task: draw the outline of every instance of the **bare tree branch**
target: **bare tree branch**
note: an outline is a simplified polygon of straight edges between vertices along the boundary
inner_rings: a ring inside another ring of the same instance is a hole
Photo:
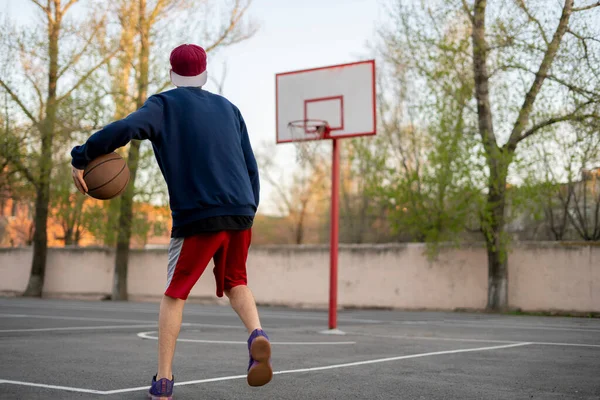
[[[559,23],[553,36],[552,40],[548,46],[538,69],[535,79],[525,97],[523,104],[520,109],[518,117],[513,127],[508,143],[508,148],[513,150],[521,137],[523,131],[527,125],[536,99],[540,91],[556,55],[563,38],[567,30],[573,6],[574,0],[565,0]]]
[[[598,7],[600,6],[600,2],[597,2],[586,6],[575,8],[573,8],[573,12],[578,12],[587,10]]]
[[[106,63],[118,53],[119,49],[112,52],[94,66],[88,70],[88,72],[81,76],[79,80],[74,84],[72,88],[68,90],[68,91],[57,99],[57,103],[59,103],[70,96],[72,92],[79,88],[89,77],[103,65]]]
[[[63,8],[60,13],[64,15],[67,12],[69,8],[79,1],[80,0],[70,0]]]
[[[76,64],[86,52],[93,40],[96,35],[102,26],[102,22],[99,22],[96,26],[84,45],[81,50],[72,57],[64,66],[58,73],[57,78],[58,79],[68,70]]]
[[[217,92],[219,95],[223,95],[224,91],[224,86],[227,75],[227,65],[225,62],[222,67],[222,70],[221,75],[219,80],[217,80],[214,76],[210,75],[209,78],[214,85],[216,86]]]
[[[155,5],[155,6],[147,20],[147,21],[150,27],[151,26],[155,23],[158,16],[160,14],[166,3],[165,0],[158,0]]]
[[[472,12],[468,5],[466,0],[462,0],[462,3],[463,9],[469,18],[469,19],[473,24],[474,20],[474,17]]]
[[[597,114],[586,114],[580,115],[571,113],[563,116],[550,118],[542,122],[535,125],[526,131],[522,134],[518,141],[519,142],[523,140],[532,135],[541,129],[552,125],[557,123],[569,121],[573,121],[580,122],[592,118],[600,118]]]
[[[554,75],[550,74],[541,75],[544,79],[550,80],[564,86],[570,90],[581,95],[585,96],[587,100],[591,100],[595,99],[600,100],[600,96],[599,93],[588,90],[574,85]],[[537,73],[528,68],[521,65],[512,64],[508,65],[503,65],[497,69],[517,69],[533,74]]]
[[[244,7],[240,7],[240,0],[235,0],[235,1],[230,18],[229,25],[225,27],[218,38],[211,44],[205,48],[207,53],[222,45],[230,45],[245,40],[252,36],[255,32],[251,32],[245,35],[231,37],[239,23],[242,18],[252,3],[252,0],[248,0]],[[232,39],[228,42],[225,42],[228,38]]]
[[[0,86],[2,86],[8,93],[11,97],[18,105],[30,120],[36,125],[40,124],[39,123],[33,115],[27,108],[17,95],[13,92],[9,86],[0,78]]]
[[[578,39],[582,41],[590,40],[595,42],[600,43],[600,41],[599,39],[592,36],[583,36],[577,33],[570,29],[569,29],[566,31]]]
[[[38,100],[39,111],[40,119],[44,109],[44,100],[43,95],[39,87],[30,74],[25,74],[26,79],[31,83],[37,96]]]
[[[47,14],[49,15],[50,13],[50,9],[44,6],[37,0],[32,0],[30,1],[36,5]]]
[[[517,3],[520,8],[524,11],[528,18],[530,22],[533,22],[537,26],[540,33],[546,45],[549,45],[549,41],[545,31],[539,19],[535,18],[528,8],[527,7],[524,0],[518,0]]]
[[[36,188],[38,187],[37,182],[35,178],[31,173],[22,163],[20,159],[17,155],[18,151],[12,151],[15,149],[9,149],[5,146],[2,146],[2,150],[0,152],[5,159],[11,164],[15,167],[15,170],[23,174],[28,181]]]
[[[169,87],[173,83],[169,80],[165,80],[167,81],[163,82],[161,86],[160,85],[156,92],[159,93],[163,91]]]

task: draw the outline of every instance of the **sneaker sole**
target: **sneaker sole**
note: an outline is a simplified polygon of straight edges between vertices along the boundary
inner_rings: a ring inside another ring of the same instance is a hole
[[[250,350],[251,356],[257,363],[248,371],[247,381],[250,386],[262,386],[270,382],[273,376],[272,368],[270,363],[271,353],[271,347],[269,342],[266,338],[258,336],[252,343]]]

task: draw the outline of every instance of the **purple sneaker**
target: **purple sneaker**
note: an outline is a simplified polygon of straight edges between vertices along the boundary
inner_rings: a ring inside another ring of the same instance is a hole
[[[247,381],[250,386],[263,386],[271,381],[273,374],[271,363],[271,348],[269,339],[265,332],[259,328],[253,331],[248,340],[248,346],[250,359],[248,369]]]
[[[172,380],[168,380],[167,378],[163,378],[157,381],[155,375],[152,380],[151,387],[149,391],[149,398],[153,400],[172,400],[173,388],[175,379],[173,375]]]

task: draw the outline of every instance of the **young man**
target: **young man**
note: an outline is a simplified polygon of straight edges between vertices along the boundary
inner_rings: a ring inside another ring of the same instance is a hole
[[[110,124],[90,137],[84,145],[76,147],[71,151],[74,183],[83,194],[87,191],[82,172],[90,161],[125,145],[133,139],[151,141],[157,161],[168,186],[173,221],[167,277],[167,287],[160,305],[159,324],[158,370],[153,379],[149,394],[154,399],[171,399],[174,381],[172,362],[181,324],[184,305],[190,291],[213,258],[215,262],[214,272],[218,296],[225,294],[249,332],[248,346],[250,358],[247,381],[252,386],[262,386],[272,379],[270,340],[261,328],[254,297],[247,286],[246,261],[251,238],[251,229],[259,201],[259,178],[257,166],[244,120],[239,110],[225,98],[208,92],[201,88],[207,82],[206,52],[200,46],[184,44],[174,49],[170,57],[172,83],[178,88],[149,97],[142,108],[123,119]]]

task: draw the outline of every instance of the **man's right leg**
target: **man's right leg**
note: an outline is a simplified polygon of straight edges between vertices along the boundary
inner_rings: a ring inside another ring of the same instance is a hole
[[[246,262],[251,239],[251,230],[228,233],[229,240],[227,246],[215,258],[215,274],[217,278],[218,286],[222,285],[223,292],[218,290],[218,294],[225,293],[230,300],[231,305],[241,319],[250,335],[248,340],[249,360],[247,381],[250,386],[262,386],[271,381],[273,374],[271,363],[271,348],[268,336],[262,329],[254,297],[251,291],[247,286]]]
[[[249,288],[245,285],[237,285],[230,289],[224,291],[229,298],[232,306],[246,327],[250,336],[248,340],[248,347],[250,358],[248,368],[247,382],[251,386],[263,386],[271,381],[273,374],[271,363],[271,347],[268,337],[261,327],[255,300]]]

